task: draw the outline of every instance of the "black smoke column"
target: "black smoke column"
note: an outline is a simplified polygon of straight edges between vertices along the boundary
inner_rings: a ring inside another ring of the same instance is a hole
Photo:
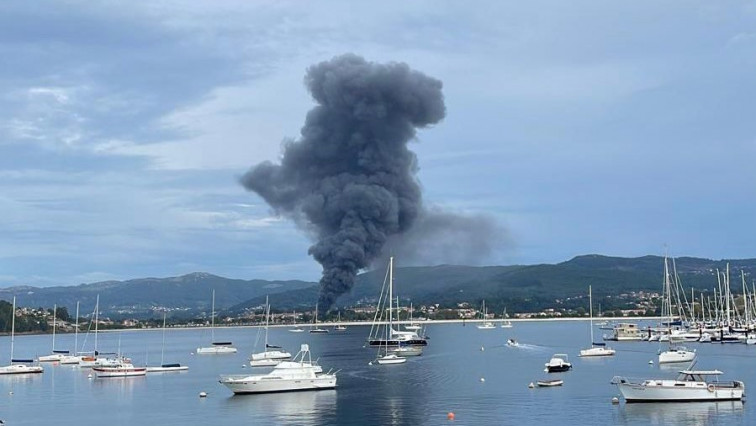
[[[258,194],[279,213],[290,216],[302,225],[314,231],[317,241],[308,251],[323,267],[319,302],[322,309],[328,309],[337,297],[352,288],[357,273],[379,255],[389,236],[409,230],[422,210],[421,190],[416,179],[416,156],[406,147],[417,129],[436,123],[445,117],[441,82],[412,70],[404,63],[379,64],[368,62],[356,55],[347,54],[310,67],[305,78],[305,83],[318,105],[308,112],[300,139],[286,143],[280,166],[266,161],[252,168],[241,179],[243,186]]]

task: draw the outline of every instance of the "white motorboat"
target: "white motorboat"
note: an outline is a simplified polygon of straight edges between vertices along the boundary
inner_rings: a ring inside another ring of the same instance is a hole
[[[745,384],[741,381],[721,382],[717,380],[707,380],[708,377],[718,378],[723,372],[716,370],[707,371],[703,370],[682,370],[676,379],[650,379],[638,381],[619,376],[612,378],[612,383],[617,385],[626,402],[688,402],[711,401],[742,400],[745,395]]]
[[[572,368],[572,364],[567,361],[569,355],[565,354],[554,354],[546,365],[545,363],[546,371],[550,373],[555,372],[564,372],[569,370]]]
[[[198,347],[196,351],[197,354],[207,354],[211,355],[216,354],[232,354],[237,352],[237,348],[233,346],[232,342],[214,342],[214,323],[215,313],[214,309],[215,299],[215,290],[213,290],[212,294],[212,298],[211,323],[211,346],[207,347]]]
[[[135,367],[133,364],[125,362],[115,366],[103,367],[93,367],[92,370],[97,378],[107,378],[130,377],[146,376],[147,368],[143,367]]]
[[[511,338],[510,338],[508,339],[507,340],[507,346],[511,346],[514,347],[519,346],[519,344],[515,339]]]
[[[30,365],[34,361],[31,359],[14,359],[15,322],[16,299],[14,295],[13,300],[11,314],[11,333],[10,356],[10,365],[0,367],[0,375],[16,374],[20,374],[43,373],[44,371],[43,367],[36,365]]]
[[[604,343],[598,343],[594,342],[593,318],[592,303],[592,288],[593,287],[589,286],[589,303],[590,321],[589,325],[590,335],[591,348],[581,350],[579,356],[584,357],[612,356],[615,355],[615,350],[606,346]]]
[[[266,295],[266,308],[265,315],[266,315],[264,331],[264,352],[254,353],[250,356],[250,365],[253,367],[274,366],[284,360],[291,358],[291,354],[283,350],[280,346],[272,345],[268,343],[268,333],[270,314],[270,306]],[[259,332],[258,334],[258,341],[259,339]]]
[[[336,373],[323,373],[321,368],[316,364],[312,362],[308,344],[302,344],[300,350],[292,360],[283,361],[274,367],[271,372],[261,375],[229,375],[221,376],[219,382],[230,389],[234,394],[266,393],[275,392],[332,389],[336,387],[337,381]]]
[[[294,333],[300,333],[304,332],[304,330],[298,326],[292,329],[290,329],[287,331]]]

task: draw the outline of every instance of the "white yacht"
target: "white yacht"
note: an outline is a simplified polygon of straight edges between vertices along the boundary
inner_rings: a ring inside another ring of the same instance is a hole
[[[300,350],[292,360],[282,362],[275,366],[271,372],[261,375],[222,375],[219,382],[230,389],[234,394],[264,393],[290,391],[319,390],[324,389],[332,389],[336,387],[337,380],[336,373],[323,373],[322,368],[312,361],[308,344],[302,344]]]
[[[672,346],[672,340],[683,340],[681,339],[672,339],[676,332],[680,331],[669,329],[667,334],[670,338],[669,340],[670,344],[667,350],[659,352],[658,361],[660,364],[667,363],[673,363],[692,362],[696,357],[696,352],[688,349],[682,346]],[[664,263],[664,302],[663,309],[669,317],[667,324],[669,326],[673,323],[672,310],[673,309],[672,298],[671,279],[667,259],[665,256]]]
[[[399,356],[393,353],[390,353],[385,355],[377,357],[376,361],[378,364],[383,365],[401,364],[406,362],[408,358]]]
[[[483,300],[482,305],[482,310],[481,308],[483,322],[479,323],[476,327],[479,329],[495,329],[496,327],[493,322],[489,321],[488,318],[487,309],[485,305],[485,300]]]
[[[689,350],[685,347],[681,346],[671,346],[668,350],[660,352],[658,357],[658,361],[660,364],[667,363],[678,363],[691,362],[696,358],[696,354],[695,350]]]
[[[682,370],[676,379],[650,379],[639,381],[617,376],[612,379],[612,383],[617,385],[626,402],[687,402],[710,401],[743,400],[745,394],[745,384],[741,381],[720,382],[717,378],[723,373],[717,370],[706,371],[702,370]],[[713,377],[715,380],[707,380],[707,377]]]

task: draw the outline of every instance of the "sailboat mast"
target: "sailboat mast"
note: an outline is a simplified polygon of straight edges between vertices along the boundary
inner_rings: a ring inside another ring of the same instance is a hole
[[[390,259],[389,293],[389,327],[393,333],[392,321],[393,322],[392,308],[393,290],[393,255]]]
[[[11,313],[12,319],[11,342],[11,349],[10,353],[11,363],[13,362],[14,346],[15,323],[15,315],[16,299],[14,295],[13,300],[12,309]]]
[[[264,348],[264,352],[267,352],[268,344],[268,329],[270,314],[270,307],[268,297],[266,294],[266,300],[265,321],[265,335]]]
[[[97,355],[97,349],[98,335],[99,313],[99,293],[96,298],[95,315],[95,329],[94,342],[94,346],[95,358]]]
[[[215,341],[214,336],[214,322],[215,314],[214,310],[215,298],[215,291],[214,288],[212,292],[211,313],[211,343]]]
[[[77,301],[76,309],[75,330],[75,341],[74,356],[78,350],[78,331],[79,325],[78,327],[79,311],[79,301]]]
[[[166,319],[166,313],[164,310],[163,327],[162,343],[161,352],[161,366],[164,365],[164,355],[165,339]]]
[[[590,323],[590,332],[591,344],[593,347],[594,333],[593,328],[593,324],[592,319],[593,321],[592,306],[592,286],[589,285],[589,303]]]
[[[53,324],[52,343],[52,353],[54,353],[55,349],[55,344],[56,324],[56,320],[57,306],[58,305],[54,304],[53,320]]]

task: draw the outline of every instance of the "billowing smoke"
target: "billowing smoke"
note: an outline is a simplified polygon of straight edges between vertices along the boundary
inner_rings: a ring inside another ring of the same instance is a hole
[[[376,64],[355,55],[348,54],[311,66],[306,73],[305,83],[317,104],[308,114],[300,138],[286,143],[280,166],[266,161],[250,169],[241,179],[242,185],[258,194],[279,213],[287,216],[314,233],[315,242],[308,251],[323,267],[319,302],[322,309],[330,307],[338,296],[351,289],[357,273],[379,257],[388,238],[406,233],[423,214],[421,191],[415,176],[417,169],[416,156],[406,146],[414,137],[417,129],[439,122],[446,115],[441,82],[411,69],[404,63]]]

